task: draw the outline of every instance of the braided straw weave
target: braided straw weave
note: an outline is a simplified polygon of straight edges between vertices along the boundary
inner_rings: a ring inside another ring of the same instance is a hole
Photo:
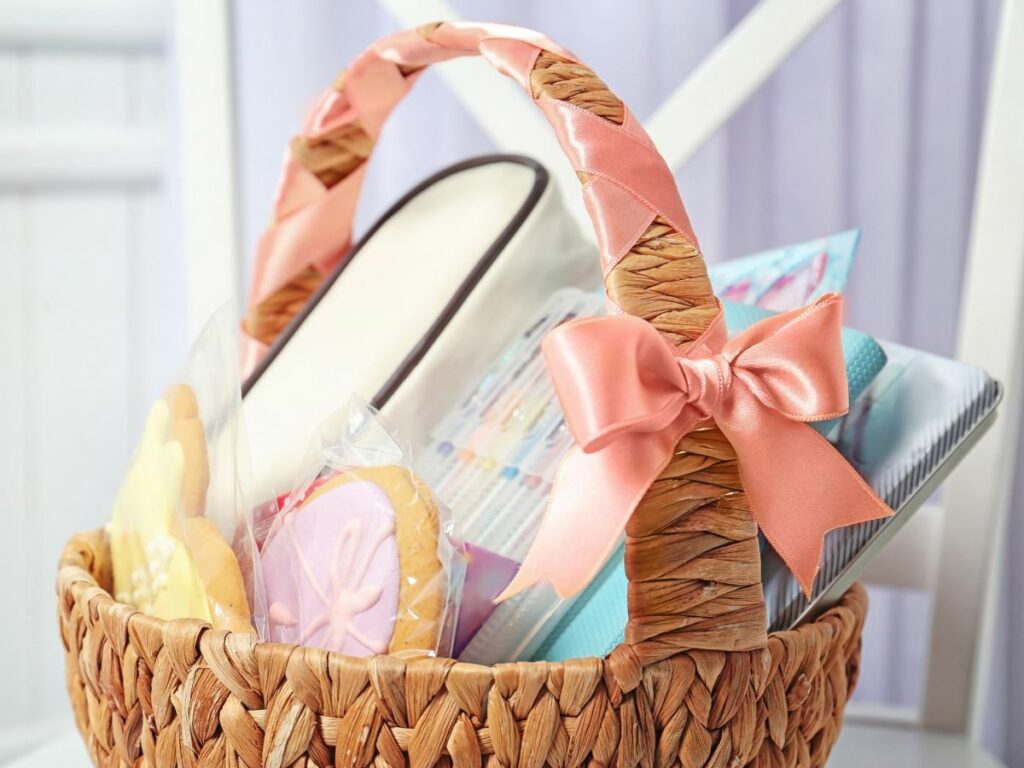
[[[710,422],[687,436],[634,515],[627,530],[626,570],[630,583],[626,642],[604,659],[500,664],[492,668],[441,659],[351,658],[315,649],[257,642],[252,636],[226,633],[194,620],[160,621],[112,600],[108,550],[102,532],[77,535],[64,548],[58,579],[60,629],[66,651],[67,685],[78,726],[96,766],[223,766],[227,767],[428,766],[527,768],[718,766],[822,766],[838,735],[843,710],[857,678],[866,595],[857,585],[830,612],[794,631],[766,634],[757,533],[744,495],[733,449]],[[607,294],[620,308],[649,320],[673,343],[682,347],[700,335],[715,313],[714,298],[701,255],[694,240],[657,217],[606,277]],[[558,54],[540,51],[528,80],[534,96],[567,101],[618,125],[626,119],[624,105],[591,70]],[[336,184],[365,161],[373,146],[368,134],[355,124],[313,143],[297,139],[292,151],[325,185]],[[279,331],[320,280],[308,273],[294,279],[246,319],[250,329],[262,318]],[[442,24],[418,30],[428,41],[448,32]],[[398,68],[405,77],[419,68]]]

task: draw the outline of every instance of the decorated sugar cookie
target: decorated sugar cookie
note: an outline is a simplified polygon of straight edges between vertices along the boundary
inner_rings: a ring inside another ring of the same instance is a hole
[[[270,639],[336,651],[355,656],[435,650],[440,640],[447,603],[447,580],[438,552],[441,531],[438,508],[429,491],[408,470],[395,466],[351,470],[321,485],[294,509],[285,513],[265,544],[261,560],[267,599]]]
[[[138,449],[116,498],[111,522],[107,525],[112,559],[115,599],[161,619],[194,618],[208,621],[215,627],[250,633],[249,609],[241,573],[233,551],[213,525],[205,518],[181,514],[198,514],[197,499],[205,499],[208,468],[197,468],[198,459],[187,436],[180,443],[176,435],[195,435],[195,431],[176,432],[179,422],[188,421],[189,399],[195,404],[190,392],[172,395],[175,405],[162,398],[151,408]],[[199,457],[206,464],[205,443]],[[195,486],[197,476],[203,483]]]

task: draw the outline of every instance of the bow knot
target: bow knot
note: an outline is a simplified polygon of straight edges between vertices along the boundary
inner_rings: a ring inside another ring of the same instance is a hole
[[[721,311],[700,338],[680,354],[647,322],[627,315],[591,318],[564,325],[546,336],[543,349],[568,424],[578,444],[564,459],[544,520],[519,572],[500,599],[507,598],[538,582],[550,581],[561,596],[574,594],[584,588],[618,544],[627,521],[649,487],[668,464],[680,439],[706,418],[712,418],[735,449],[751,511],[763,533],[809,595],[817,571],[824,535],[832,529],[889,515],[891,511],[829,442],[805,423],[829,419],[848,411],[848,393],[841,341],[841,296],[828,293],[809,307],[765,319],[728,341]]]
[[[720,353],[706,357],[698,358],[678,357],[677,362],[682,373],[685,384],[686,403],[692,407],[704,418],[710,418],[732,385],[733,375],[730,361]]]

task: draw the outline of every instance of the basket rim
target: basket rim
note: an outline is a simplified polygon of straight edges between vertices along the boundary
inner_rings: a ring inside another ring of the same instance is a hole
[[[117,602],[106,588],[100,584],[92,569],[105,567],[104,557],[108,557],[109,540],[104,528],[74,534],[64,546],[58,565],[57,591],[59,600],[76,604],[91,623],[104,623],[104,617],[117,618],[129,625],[134,624],[147,628],[149,632],[194,634],[197,646],[202,635],[210,633],[235,638],[234,642],[251,647],[254,653],[258,648],[321,653],[329,660],[345,664],[369,664],[381,658],[407,665],[423,662],[447,661],[463,670],[476,669],[490,673],[512,666],[529,669],[557,669],[591,663],[606,663],[616,651],[604,657],[582,657],[556,661],[513,661],[484,665],[443,657],[426,656],[409,658],[387,654],[365,657],[355,657],[318,648],[259,640],[255,631],[250,635],[216,628],[201,619],[162,619],[147,614],[132,606]],[[867,592],[861,583],[855,582],[836,604],[816,617],[792,629],[770,632],[765,646],[742,650],[679,649],[678,654],[760,653],[769,644],[791,636],[815,632],[840,619],[842,614],[851,612],[860,616],[860,622],[839,622],[841,626],[860,626],[867,609]],[[644,668],[656,668],[665,662],[656,662]]]

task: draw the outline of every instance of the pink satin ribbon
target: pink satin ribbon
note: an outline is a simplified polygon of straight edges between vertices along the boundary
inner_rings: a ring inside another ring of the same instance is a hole
[[[567,103],[543,98],[533,100],[546,116],[574,169],[589,177],[583,188],[584,202],[596,229],[603,270],[609,272],[657,216],[661,216],[697,244],[670,170],[635,117],[626,108],[621,126]],[[531,94],[530,73],[542,49],[576,62],[576,57],[547,38],[530,30],[500,24],[445,22],[426,39],[413,29],[384,38],[358,56],[347,72],[340,90],[328,89],[310,112],[302,134],[313,139],[357,121],[375,140],[391,111],[411,88],[421,72],[403,75],[398,66],[417,68],[460,56],[481,55]],[[346,258],[352,243],[352,224],[365,173],[365,164],[330,189],[288,153],[275,201],[273,221],[258,243],[249,298],[251,304],[260,303],[309,266],[328,273]],[[246,336],[242,354],[248,371],[266,351],[261,343]]]
[[[841,337],[842,298],[829,293],[811,306],[766,319],[728,341],[722,312],[695,343],[680,355],[648,322],[627,315],[580,320],[555,330],[544,340],[544,354],[569,426],[577,442],[561,466],[545,518],[517,576],[499,599],[506,599],[540,582],[550,582],[562,597],[577,593],[589,583],[615,548],[633,511],[671,458],[680,438],[711,417],[736,450],[745,492],[760,529],[809,595],[816,574],[825,533],[833,529],[882,517],[892,513],[847,461],[808,423],[846,414],[849,406]]]

